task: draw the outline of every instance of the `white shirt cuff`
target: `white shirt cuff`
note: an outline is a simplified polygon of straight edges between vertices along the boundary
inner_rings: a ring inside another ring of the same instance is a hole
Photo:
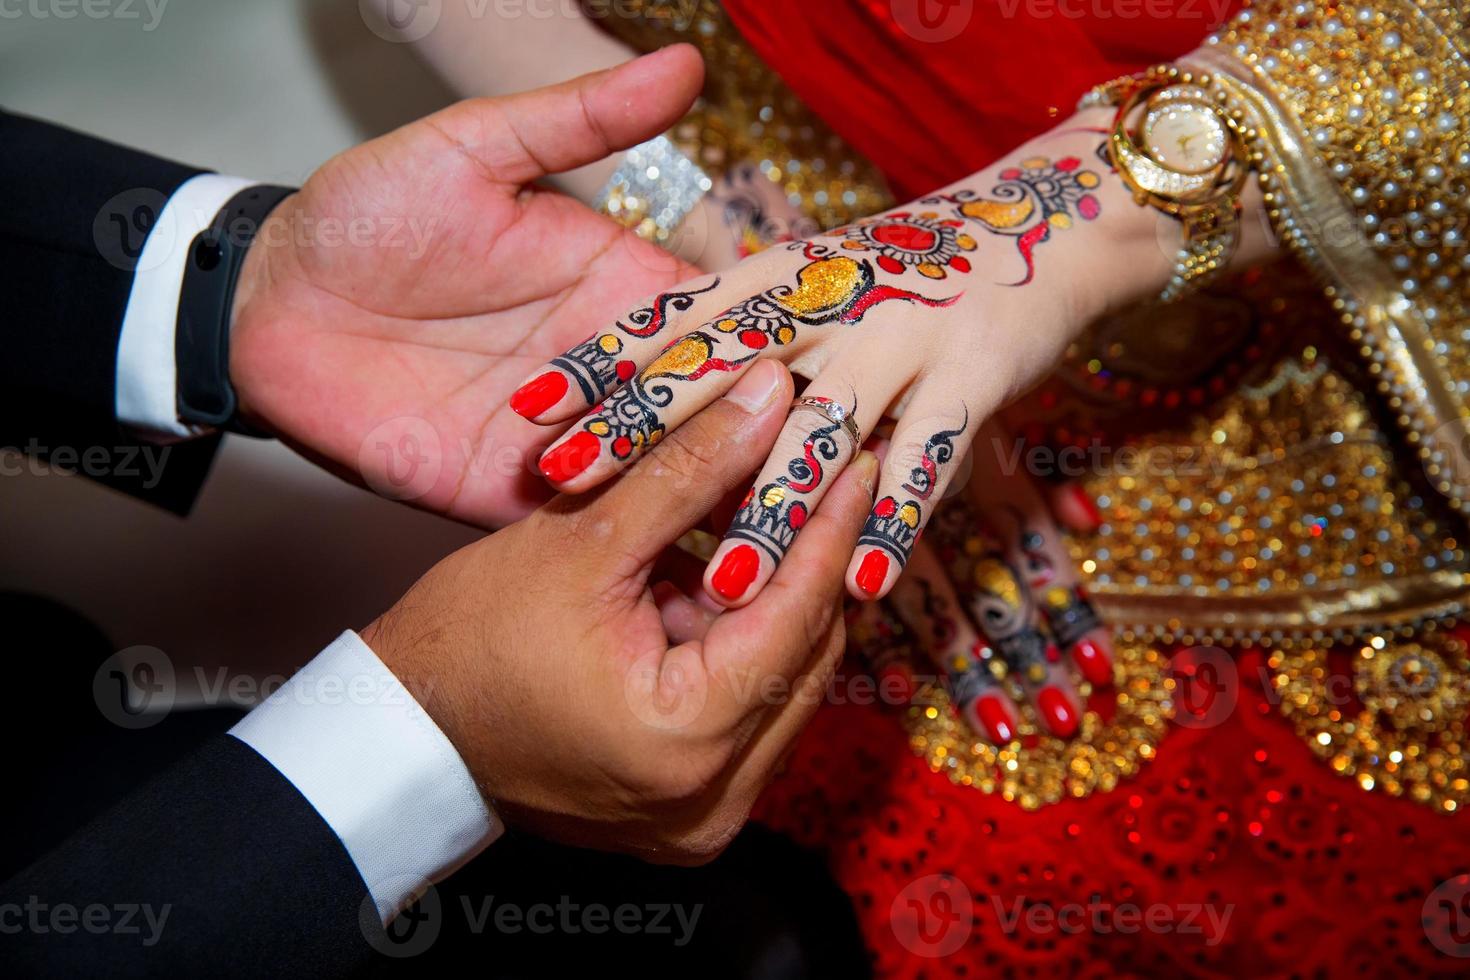
[[[445,735],[397,679],[356,633],[348,630],[231,729],[231,734],[256,750],[302,793],[344,844],[386,924],[428,883],[442,879],[498,838],[505,828],[480,794],[467,767]]]
[[[200,435],[204,430],[183,424],[178,418],[175,343],[178,302],[193,238],[209,227],[222,207],[240,191],[259,182],[212,174],[202,174],[185,181],[171,196],[148,235],[138,261],[119,340],[116,381],[116,412],[119,422],[154,441],[172,441]]]

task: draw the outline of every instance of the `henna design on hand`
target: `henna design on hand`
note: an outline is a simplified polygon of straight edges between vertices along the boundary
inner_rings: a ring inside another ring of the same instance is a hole
[[[1100,200],[1091,192],[1100,185],[1100,177],[1095,171],[1082,169],[1082,160],[1074,155],[1053,161],[1046,157],[1029,158],[999,172],[1000,181],[985,198],[969,188],[925,198],[921,204],[955,204],[955,215],[979,224],[991,233],[1015,238],[1017,250],[1025,265],[1025,274],[1020,280],[1004,285],[1017,286],[1028,284],[1035,274],[1033,253],[1037,246],[1048,239],[1052,231],[1070,229],[1076,216],[1089,221],[1098,217],[1101,212]]]

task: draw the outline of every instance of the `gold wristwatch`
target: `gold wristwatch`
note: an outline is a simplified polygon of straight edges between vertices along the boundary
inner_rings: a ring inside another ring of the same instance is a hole
[[[1161,294],[1161,300],[1169,303],[1207,284],[1225,269],[1238,244],[1240,195],[1249,173],[1248,128],[1224,106],[1226,95],[1208,75],[1160,65],[1141,74],[1119,79],[1096,88],[1080,102],[1080,109],[1104,104],[1118,107],[1106,146],[1114,166],[1137,200],[1181,220],[1185,238],[1173,276]]]

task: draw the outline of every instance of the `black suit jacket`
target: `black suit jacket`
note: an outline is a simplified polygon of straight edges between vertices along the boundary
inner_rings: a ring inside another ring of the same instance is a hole
[[[89,476],[179,513],[187,512],[206,474],[218,439],[207,438],[169,447],[158,485],[151,485],[147,468],[138,464],[139,441],[120,427],[115,416],[118,341],[137,262],[146,235],[168,199],[183,182],[203,171],[144,154],[29,118],[0,112],[0,270],[4,270],[5,300],[0,309],[0,445],[69,465],[89,448],[99,447],[111,461]]]
[[[230,736],[216,736],[191,757],[169,770],[0,886],[0,965],[24,975],[132,975],[267,974],[283,969],[327,975],[348,973],[372,954],[359,919],[367,889],[340,840],[295,787],[252,749]],[[175,189],[199,171],[21,116],[0,113],[0,263],[6,286],[0,321],[0,445],[42,456],[97,447],[120,456],[139,446],[114,417],[118,341],[136,262],[148,230]],[[159,486],[148,488],[126,472],[102,476],[103,481],[181,512],[187,509],[207,471],[214,439],[172,447]],[[144,945],[136,928],[150,929],[136,912],[126,929],[88,930],[86,909],[101,905],[117,927],[125,905],[169,910],[156,943]],[[12,653],[29,657],[73,654],[22,643]],[[8,641],[25,623],[5,622]],[[40,688],[25,695],[45,699],[57,693]]]

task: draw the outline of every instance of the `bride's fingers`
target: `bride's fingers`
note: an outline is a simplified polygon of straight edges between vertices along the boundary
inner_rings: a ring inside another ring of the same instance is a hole
[[[1039,615],[1028,589],[1000,551],[995,547],[980,550],[970,570],[969,609],[992,646],[1019,682],[1045,726],[1055,735],[1066,739],[1076,733],[1081,717],[1081,701],[1060,663],[1060,654],[1056,646],[1042,630]]]
[[[734,376],[757,357],[794,358],[819,335],[807,328],[837,329],[862,322],[872,308],[893,301],[926,308],[949,307],[957,297],[931,297],[879,280],[870,261],[839,252],[830,242],[798,242],[786,249],[766,251],[743,265],[714,293],[744,297],[665,347],[648,364],[642,364],[591,413],[577,423],[540,458],[541,472],[562,491],[580,492],[602,482],[732,385]],[[553,421],[551,409],[536,415],[537,421]],[[740,286],[757,285],[742,291],[731,287],[738,276]],[[557,405],[558,414],[571,403]]]
[[[848,358],[841,358],[818,377],[795,403],[774,448],[739,507],[706,570],[704,580],[707,593],[721,604],[732,608],[746,604],[757,595],[828,490],[859,449],[863,436],[880,420],[883,409],[902,388],[901,382],[876,376],[859,362],[848,367]]]
[[[1018,723],[1013,704],[988,664],[990,651],[966,615],[946,571],[930,547],[921,541],[915,548],[903,573],[886,597],[922,650],[944,677],[953,705],[972,730],[1000,746],[1015,739]]]
[[[1087,599],[1072,559],[1063,545],[1061,533],[1039,485],[1022,473],[1003,475],[991,454],[977,454],[977,475],[971,484],[970,496],[1000,540],[1010,564],[1018,570],[1060,648],[1072,658],[1081,674],[1094,685],[1105,686],[1113,680],[1112,636]],[[985,427],[981,438],[997,438],[993,422]]]
[[[603,330],[555,358],[532,374],[511,396],[509,403],[514,412],[537,424],[555,424],[599,404],[657,355],[677,332],[699,322],[700,310],[713,315],[720,307],[707,305],[710,297],[717,293],[721,280],[718,276],[708,276],[659,294]]]
[[[885,461],[874,507],[863,530],[847,574],[849,591],[855,598],[872,600],[884,596],[901,574],[932,510],[940,501],[957,462],[963,458],[973,437],[971,409],[958,398],[934,396],[922,388],[908,407],[894,432]]]

